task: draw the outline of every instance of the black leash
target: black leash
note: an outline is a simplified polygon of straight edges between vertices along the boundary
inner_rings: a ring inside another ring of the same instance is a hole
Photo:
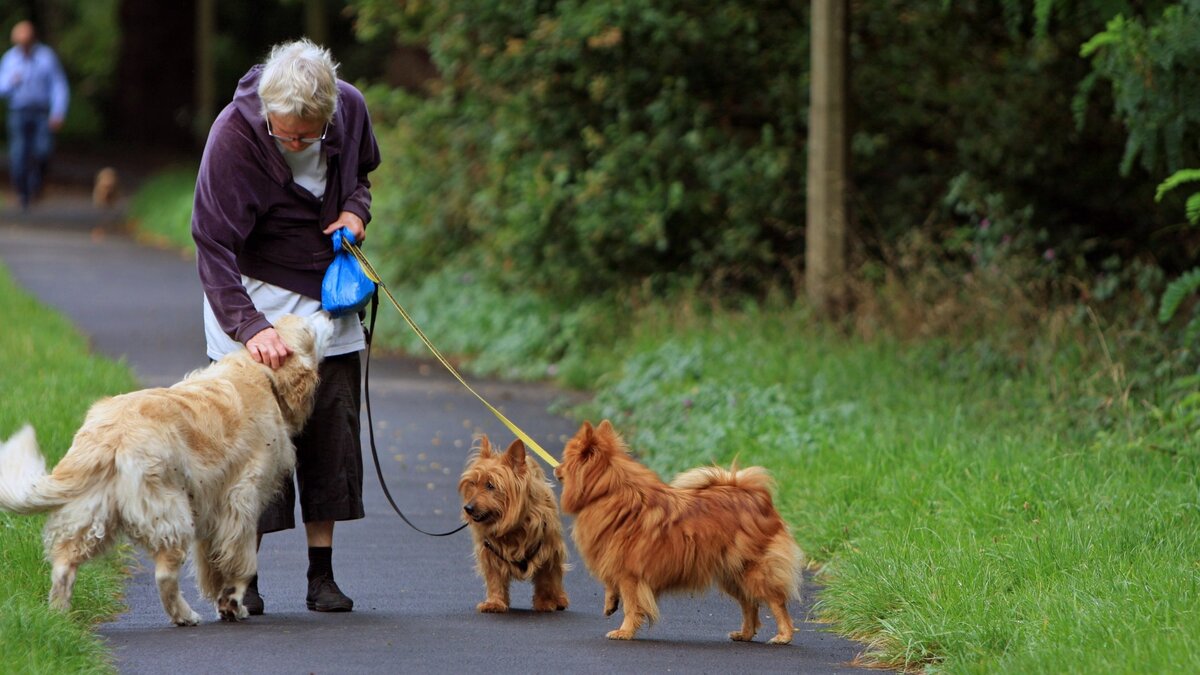
[[[451,535],[460,531],[466,527],[468,523],[464,523],[454,530],[438,533],[429,532],[413,524],[403,513],[394,500],[388,488],[383,475],[375,441],[373,419],[369,391],[369,379],[371,347],[375,330],[376,317],[379,300],[378,291],[372,295],[370,317],[366,335],[366,355],[364,371],[364,396],[367,412],[370,447],[380,485],[387,500],[395,512],[405,523],[418,532],[429,536],[440,537]]]

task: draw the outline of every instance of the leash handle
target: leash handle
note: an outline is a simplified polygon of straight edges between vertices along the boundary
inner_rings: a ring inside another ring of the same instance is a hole
[[[390,493],[384,478],[375,442],[373,418],[369,392],[369,377],[371,348],[374,336],[378,305],[378,289],[371,298],[371,310],[366,339],[366,355],[364,371],[364,396],[367,412],[369,443],[379,483],[386,498],[394,511],[409,527],[425,535],[435,537],[443,537],[457,533],[466,527],[468,523],[464,523],[454,530],[438,533],[429,532],[417,526],[408,519],[397,505]]]

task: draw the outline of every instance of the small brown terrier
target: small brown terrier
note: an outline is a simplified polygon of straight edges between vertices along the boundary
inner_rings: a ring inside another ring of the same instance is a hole
[[[511,580],[531,580],[534,588],[532,605],[533,611],[542,612],[567,609],[569,603],[563,584],[567,553],[562,533],[561,518],[552,489],[541,468],[533,458],[527,456],[524,444],[516,439],[503,454],[494,453],[486,436],[481,436],[479,451],[469,459],[458,487],[464,503],[463,514],[473,536],[477,571],[485,581],[487,598],[476,606],[479,612],[505,613],[510,605],[509,588]]]
[[[658,620],[657,596],[665,592],[700,592],[714,584],[741,604],[743,616],[742,628],[729,634],[734,641],[750,641],[759,628],[758,606],[765,601],[779,626],[770,644],[788,644],[795,630],[787,609],[788,598],[799,598],[802,554],[772,503],[770,475],[760,467],[729,471],[715,466],[687,471],[666,485],[653,471],[634,460],[607,419],[596,428],[586,422],[564,448],[562,463],[554,472],[562,482],[562,511],[576,516],[571,535],[590,573],[605,585],[605,615],[611,615],[624,600],[624,618],[620,628],[607,633],[609,639],[631,640],[646,619]]]

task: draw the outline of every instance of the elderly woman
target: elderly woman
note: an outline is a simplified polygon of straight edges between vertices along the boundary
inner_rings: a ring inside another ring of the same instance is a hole
[[[321,310],[320,285],[333,256],[330,234],[343,227],[363,242],[371,202],[368,175],[381,161],[362,93],[337,77],[337,68],[328,51],[305,39],[275,46],[265,63],[252,67],[241,80],[231,103],[220,113],[210,130],[196,184],[192,228],[204,298],[204,315],[208,355],[212,360],[245,347],[258,362],[277,368],[290,351],[272,326],[272,321],[285,313],[310,314]],[[354,603],[336,585],[331,567],[334,521],[363,518],[362,467],[359,426],[360,352],[364,346],[363,328],[355,315],[336,319],[336,336],[320,369],[321,380],[313,416],[295,443],[297,452],[296,480],[309,551],[307,608],[316,611],[351,611]],[[259,521],[259,535],[294,527],[295,491],[290,478]],[[263,604],[255,576],[244,598],[250,614],[262,614]]]

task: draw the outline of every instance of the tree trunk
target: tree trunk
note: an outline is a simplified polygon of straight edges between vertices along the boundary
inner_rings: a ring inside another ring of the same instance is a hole
[[[811,82],[808,144],[806,247],[806,291],[811,307],[821,315],[829,316],[844,308],[846,255],[848,143],[847,138],[847,41],[848,9],[846,0],[813,0],[811,22]]]
[[[215,59],[214,44],[216,37],[217,0],[196,0],[195,47],[196,76],[195,83],[195,98],[196,114],[194,118],[193,134],[201,144],[206,139],[210,126],[215,118],[216,90]]]
[[[330,32],[329,21],[325,0],[305,0],[305,10],[304,15],[306,36],[314,42],[325,47],[329,47]]]

